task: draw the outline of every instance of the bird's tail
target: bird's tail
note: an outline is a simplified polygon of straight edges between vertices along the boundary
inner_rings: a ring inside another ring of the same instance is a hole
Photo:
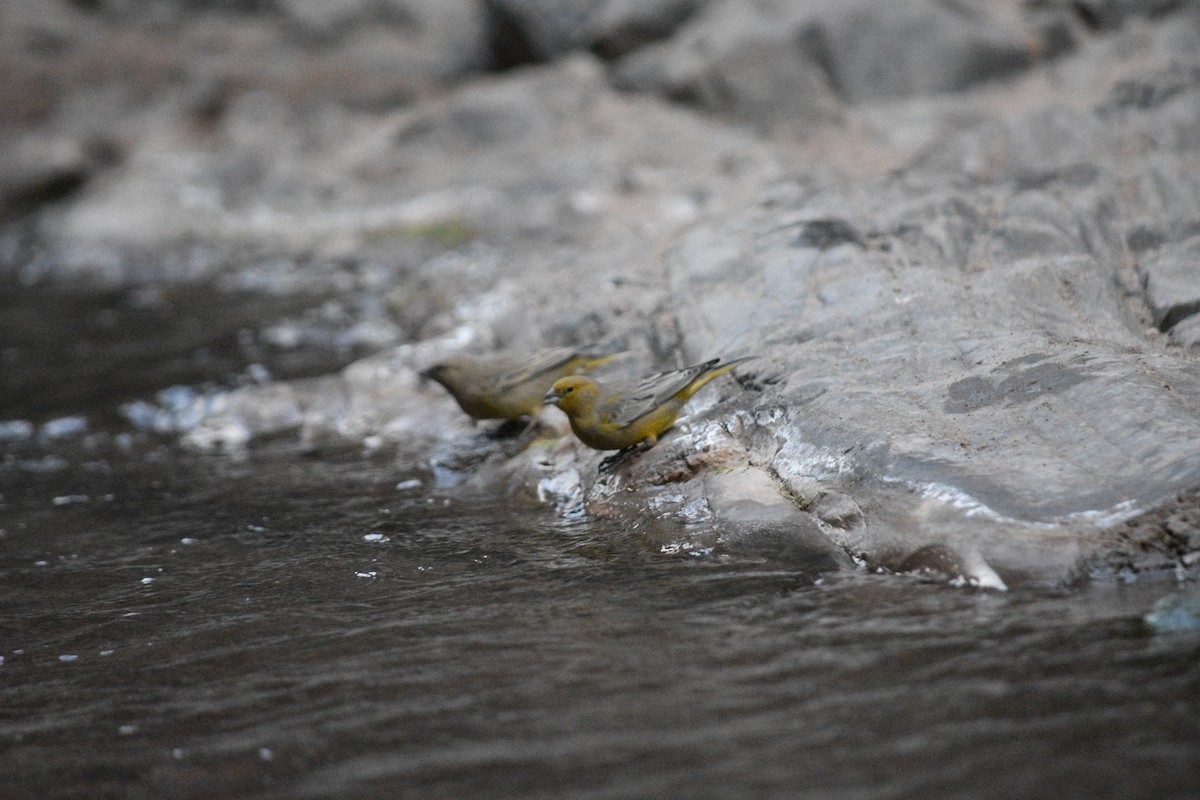
[[[611,348],[606,348],[602,346],[593,346],[579,350],[573,359],[569,369],[572,374],[586,374],[616,359],[629,355],[628,351],[621,350],[613,352]]]
[[[623,352],[604,354],[587,352],[580,354],[581,364],[584,371],[589,371],[605,364],[623,355]]]
[[[697,375],[684,390],[684,399],[689,398],[710,381],[732,370],[741,363],[757,358],[757,355],[749,355],[723,361],[720,357],[696,366],[700,368]]]

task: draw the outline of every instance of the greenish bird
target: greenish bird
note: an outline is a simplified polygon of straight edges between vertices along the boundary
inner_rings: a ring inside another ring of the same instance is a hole
[[[557,379],[542,402],[556,406],[565,412],[575,435],[586,445],[597,450],[622,450],[639,444],[643,450],[653,446],[661,435],[673,425],[688,400],[703,386],[755,356],[747,356],[722,363],[720,358],[682,369],[656,373],[637,380],[600,384],[584,376],[570,376]]]
[[[577,348],[555,346],[528,354],[497,354],[477,356],[463,354],[452,356],[422,371],[420,376],[433,380],[445,388],[468,415],[477,420],[497,419],[510,421],[538,414],[547,389],[559,378],[589,371],[615,358],[616,354],[596,355]]]

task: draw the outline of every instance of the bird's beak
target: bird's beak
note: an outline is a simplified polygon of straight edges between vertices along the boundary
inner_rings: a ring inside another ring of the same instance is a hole
[[[553,388],[548,391],[542,400],[542,405],[557,405],[557,401],[561,399],[561,395]]]

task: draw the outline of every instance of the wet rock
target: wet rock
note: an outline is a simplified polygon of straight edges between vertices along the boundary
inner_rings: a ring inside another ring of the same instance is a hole
[[[26,420],[21,420],[7,420],[0,422],[0,442],[10,443],[11,442],[21,442],[30,440],[33,436],[36,429],[32,423]]]
[[[1200,630],[1200,592],[1193,587],[1189,590],[1183,590],[1163,598],[1155,603],[1154,607],[1144,618],[1147,625],[1156,633],[1168,633]]]
[[[986,561],[973,552],[964,554],[940,545],[928,545],[911,553],[896,565],[896,571],[907,573],[932,574],[948,579],[953,582],[961,582],[972,587],[1002,590],[1007,590],[1006,585]]]
[[[580,475],[573,467],[542,478],[537,483],[537,495],[539,502],[553,504],[557,513],[564,518],[582,518],[586,513]]]
[[[1110,571],[1119,574],[1129,574],[1141,570],[1152,570],[1169,573],[1177,577],[1200,566],[1200,490],[1194,489],[1176,494],[1149,511],[1113,527],[1107,534],[1107,546],[1103,553],[1091,559],[1093,569]]]
[[[862,509],[852,497],[836,491],[824,491],[812,505],[810,511],[818,517],[822,522],[839,529],[849,529],[860,526],[864,523],[864,515]]]
[[[420,379],[418,372],[423,367],[470,344],[470,338],[446,337],[391,349],[351,363],[341,373],[301,381],[248,386],[225,393],[200,397],[182,413],[172,416],[173,428],[189,446],[202,450],[219,449],[236,450],[255,440],[294,431],[307,446],[315,447],[330,441],[349,439],[363,441],[370,437],[414,450],[471,438],[478,431],[444,391]],[[490,451],[468,457],[473,464],[490,455]],[[458,454],[448,460],[459,460]]]
[[[184,444],[195,449],[237,451],[244,448],[250,441],[299,430],[303,422],[303,399],[307,393],[304,385],[272,384],[267,386],[256,386],[235,390],[217,400],[215,411],[201,421],[183,437]]]
[[[720,537],[719,550],[744,557],[749,555],[805,564],[819,571],[848,567],[851,563],[842,550],[834,546],[811,515],[803,512],[780,494],[775,482],[763,471],[752,467],[740,467],[706,473],[703,479],[705,492],[714,516],[714,525]]]

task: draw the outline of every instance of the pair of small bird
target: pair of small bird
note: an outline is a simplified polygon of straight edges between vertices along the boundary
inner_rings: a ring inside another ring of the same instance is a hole
[[[566,413],[574,434],[586,445],[598,450],[648,449],[674,423],[688,400],[702,387],[750,357],[723,362],[718,358],[686,368],[656,373],[637,380],[598,383],[583,374],[617,357],[613,355],[595,356],[575,348],[549,348],[524,357],[504,356],[479,357],[464,355],[453,356],[421,372],[448,390],[465,412],[473,418],[513,420],[526,416],[536,416],[541,405],[555,405]]]

